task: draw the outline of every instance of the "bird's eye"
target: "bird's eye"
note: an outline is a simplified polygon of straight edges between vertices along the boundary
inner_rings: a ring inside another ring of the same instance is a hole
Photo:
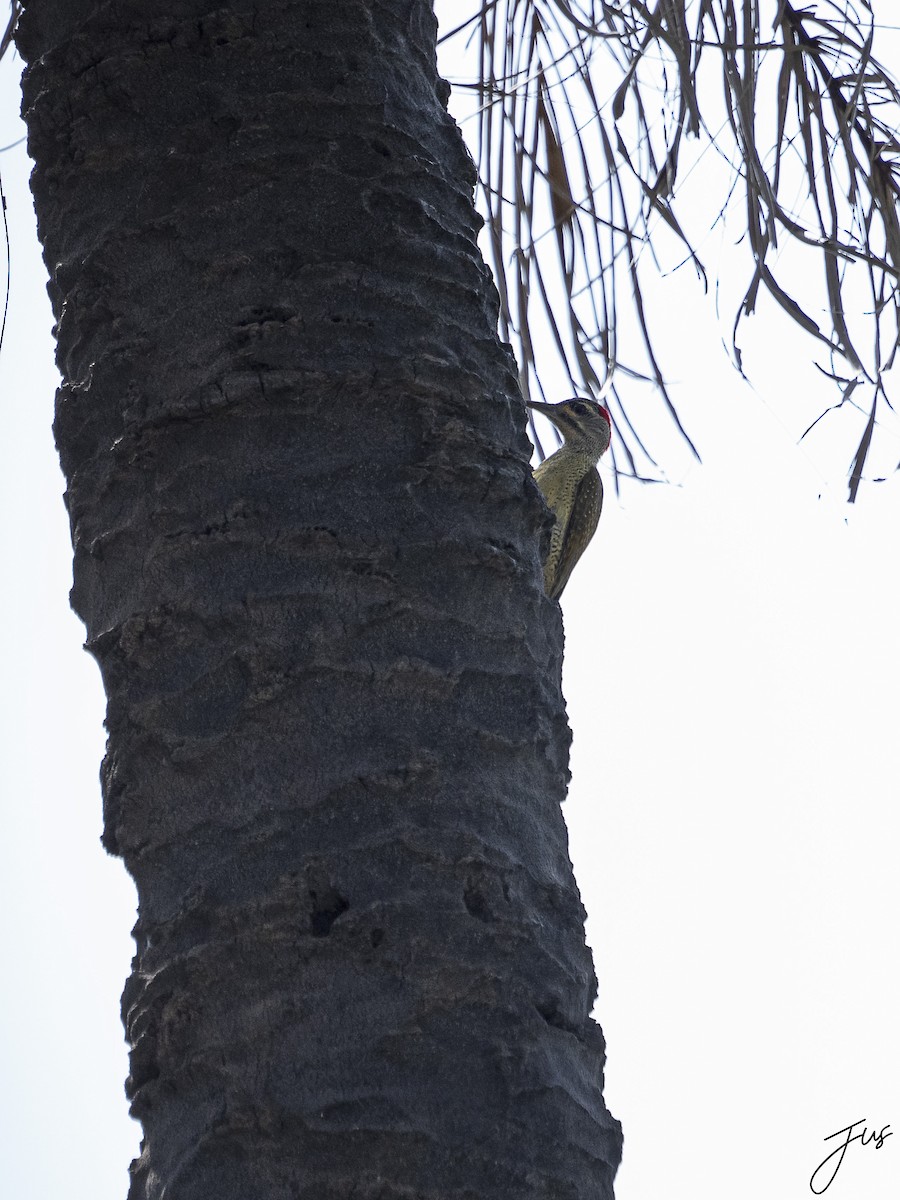
[[[584,415],[588,410],[586,405],[580,402],[576,402],[571,406],[574,412],[579,415]]]

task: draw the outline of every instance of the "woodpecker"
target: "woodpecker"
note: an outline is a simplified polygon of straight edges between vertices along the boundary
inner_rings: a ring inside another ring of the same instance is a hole
[[[611,438],[611,419],[607,410],[598,403],[576,397],[556,404],[528,401],[529,407],[545,414],[563,435],[564,445],[534,470],[534,478],[555,518],[548,556],[544,565],[544,582],[546,594],[554,601],[559,598],[574,567],[596,530],[602,508],[603,486],[595,464],[609,446]]]

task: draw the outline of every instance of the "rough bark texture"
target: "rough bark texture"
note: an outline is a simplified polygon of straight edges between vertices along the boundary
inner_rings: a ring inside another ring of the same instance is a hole
[[[218,9],[203,0],[30,0],[19,30],[36,204],[48,267],[63,378],[56,424],[75,548],[74,602],[107,685],[109,745],[103,768],[106,846],[124,859],[140,893],[136,956],[122,1004],[132,1055],[128,1092],[146,1133],[129,1194],[180,1200],[610,1197],[621,1137],[601,1098],[603,1040],[589,1017],[595,986],[560,808],[567,780],[568,735],[560,689],[560,613],[543,596],[538,556],[543,510],[530,479],[523,411],[508,350],[497,343],[495,295],[476,248],[471,169],[435,71],[433,14],[425,0],[239,0]]]

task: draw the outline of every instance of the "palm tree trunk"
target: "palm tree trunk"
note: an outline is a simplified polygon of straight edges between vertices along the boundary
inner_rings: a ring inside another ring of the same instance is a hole
[[[107,848],[122,857],[138,888],[137,950],[122,1007],[132,1051],[128,1093],[145,1138],[132,1172],[131,1200],[378,1197],[610,1197],[621,1137],[602,1100],[603,1036],[588,1016],[596,989],[560,810],[567,779],[568,734],[560,690],[560,613],[542,594],[538,547],[543,512],[532,483],[514,363],[496,336],[497,299],[476,247],[472,165],[444,105],[447,89],[435,73],[435,21],[426,0],[236,0],[226,6],[179,0],[154,18],[144,0],[29,0],[19,31],[35,198],[56,318],[61,382],[56,421],[75,551],[73,601],[107,686],[109,743],[102,773]]]

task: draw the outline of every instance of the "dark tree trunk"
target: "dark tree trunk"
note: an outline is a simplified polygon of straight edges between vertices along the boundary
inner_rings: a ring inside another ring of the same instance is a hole
[[[132,1175],[131,1199],[609,1198],[621,1137],[601,1098],[603,1038],[589,1017],[595,987],[560,807],[566,787],[568,735],[560,689],[560,612],[542,596],[538,546],[543,511],[530,478],[523,412],[509,350],[497,342],[495,293],[476,249],[471,168],[435,70],[433,14],[425,0],[241,0],[216,8],[202,0],[173,0],[154,18],[148,0],[29,0],[19,33],[36,202],[56,315],[61,386],[56,420],[75,550],[74,602],[107,685],[109,745],[103,768],[106,846],[124,859],[139,888],[137,950],[122,1006],[132,1053],[128,1091],[146,1136]]]

